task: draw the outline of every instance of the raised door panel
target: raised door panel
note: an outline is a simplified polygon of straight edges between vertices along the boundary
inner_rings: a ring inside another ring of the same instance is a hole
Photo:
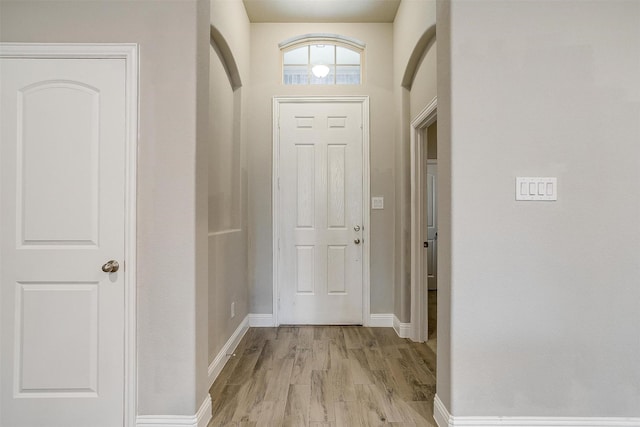
[[[327,258],[328,284],[327,288],[328,294],[336,294],[338,295],[347,293],[346,273],[347,263],[347,246],[339,245],[330,245],[327,249]]]
[[[328,211],[328,228],[345,228],[346,213],[345,211],[346,199],[345,161],[346,145],[341,145],[332,144],[327,147],[328,191],[327,209]]]
[[[17,149],[17,210],[19,244],[31,246],[38,245],[98,245],[98,203],[99,199],[98,178],[99,106],[99,90],[80,83],[68,81],[47,81],[28,86],[18,92]]]
[[[315,274],[315,251],[313,246],[296,246],[296,293],[301,294],[313,294],[314,290]]]
[[[297,171],[296,184],[296,196],[297,201],[296,205],[297,219],[296,228],[315,228],[315,146],[308,144],[296,144],[296,167]]]
[[[98,283],[18,283],[16,311],[15,339],[16,361],[15,377],[16,395],[24,397],[79,397],[88,396],[97,397],[98,389]]]

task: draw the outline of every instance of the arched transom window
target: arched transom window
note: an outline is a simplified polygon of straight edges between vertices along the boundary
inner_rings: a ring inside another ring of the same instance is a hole
[[[360,85],[362,78],[362,59],[365,46],[363,42],[337,35],[321,34],[300,36],[279,44],[282,52],[283,74],[283,84],[288,85]]]

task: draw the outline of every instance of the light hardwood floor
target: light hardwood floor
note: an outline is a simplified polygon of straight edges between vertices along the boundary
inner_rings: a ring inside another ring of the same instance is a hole
[[[432,416],[435,385],[436,360],[432,347],[399,338],[392,328],[368,328],[353,326],[292,326],[275,328],[250,328],[236,350],[236,356],[231,358],[210,390],[213,402],[213,419],[209,426],[271,426],[337,427],[380,426],[436,426]]]

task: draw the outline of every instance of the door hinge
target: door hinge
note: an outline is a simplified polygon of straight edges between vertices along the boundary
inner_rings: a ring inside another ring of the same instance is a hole
[[[279,251],[280,249],[280,238],[278,238],[277,247]]]
[[[424,243],[423,241],[423,246],[424,248],[428,248],[428,243],[426,240]]]
[[[277,181],[277,188],[280,189],[280,179],[278,176]]]

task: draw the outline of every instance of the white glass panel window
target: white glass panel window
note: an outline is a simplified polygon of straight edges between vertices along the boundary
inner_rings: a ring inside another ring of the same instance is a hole
[[[336,68],[336,84],[348,84],[355,85],[360,84],[360,65],[353,66],[349,65],[346,66],[342,65],[337,65]]]
[[[335,64],[335,46],[331,45],[310,45],[310,61],[312,65],[316,65],[320,64],[327,65],[331,65]]]
[[[336,84],[345,85],[361,85],[361,51],[343,46],[327,41],[313,43],[306,40],[302,46],[298,45],[283,51],[283,84],[288,85],[332,85]]]
[[[304,65],[308,64],[309,60],[309,56],[308,46],[304,46],[299,48],[290,50],[285,52],[283,58],[284,65]]]
[[[290,85],[309,84],[309,70],[307,65],[285,65],[283,69],[283,81],[285,85]]]
[[[329,71],[329,73],[324,77],[317,77],[312,71],[311,75],[311,79],[310,84],[317,85],[331,85],[335,83],[335,67],[334,65],[330,65],[329,67],[328,65]]]
[[[353,50],[349,49],[339,46],[337,46],[336,51],[336,64],[347,65],[360,65],[360,53]]]

